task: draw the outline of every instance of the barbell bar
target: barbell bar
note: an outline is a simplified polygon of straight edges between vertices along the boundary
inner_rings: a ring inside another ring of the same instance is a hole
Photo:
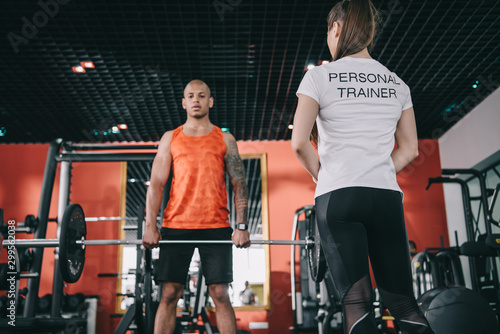
[[[18,248],[28,248],[32,247],[36,248],[53,247],[59,247],[60,243],[59,239],[18,239],[14,241],[6,240],[3,241],[3,248],[9,245],[13,245]],[[96,240],[76,240],[75,245],[92,246],[119,245],[141,245],[143,241],[138,239],[130,240],[104,239]],[[310,245],[314,244],[314,241],[310,240],[251,240],[251,245]],[[233,244],[233,240],[160,240],[159,244]]]
[[[93,240],[86,240],[86,220],[81,206],[77,204],[70,204],[66,209],[64,213],[60,228],[60,239],[13,239],[3,240],[2,247],[8,247],[12,245],[18,248],[29,247],[35,248],[54,247],[59,247],[59,261],[60,269],[63,279],[68,283],[75,283],[80,277],[84,268],[86,246],[113,245],[141,245],[143,241],[139,239],[131,240],[115,240],[111,239]],[[252,240],[251,244],[272,245],[305,245],[309,247],[315,247],[315,242],[309,238],[305,240]],[[233,244],[233,240],[160,240],[159,244]]]
[[[139,219],[136,217],[122,217],[116,216],[118,217],[87,217],[86,216],[85,221],[89,222],[102,221],[136,221]]]

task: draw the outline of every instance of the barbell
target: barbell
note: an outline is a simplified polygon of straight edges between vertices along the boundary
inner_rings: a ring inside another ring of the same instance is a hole
[[[37,228],[39,224],[38,218],[30,214],[25,217],[25,220],[22,222],[18,222],[16,227],[12,227],[15,233],[34,233]],[[85,217],[85,221],[89,222],[110,221],[136,221],[139,219],[136,217],[123,217],[117,216],[105,217],[101,216],[99,217]],[[3,211],[4,210],[0,209],[0,231],[3,235],[7,235],[9,230],[8,223],[3,221]],[[57,218],[49,218],[48,221],[57,222]],[[125,229],[134,229],[132,226]],[[135,229],[137,229],[136,225]]]
[[[96,240],[86,240],[87,229],[85,216],[82,207],[78,204],[70,204],[65,210],[60,228],[60,239],[19,239],[15,240],[9,239],[2,242],[3,247],[8,247],[12,245],[18,248],[59,247],[59,264],[61,273],[65,282],[70,283],[74,283],[78,281],[81,276],[84,267],[86,246],[111,245],[141,245],[143,241],[139,239],[131,240],[114,240],[110,239]],[[304,245],[309,251],[307,256],[315,258],[309,259],[309,263],[319,263],[322,259],[319,258],[320,251],[314,251],[317,247],[321,247],[318,242],[314,241],[315,234],[307,236],[305,240],[252,240],[251,244],[274,245]],[[159,244],[184,244],[188,243],[197,244],[233,244],[232,240],[160,240]]]

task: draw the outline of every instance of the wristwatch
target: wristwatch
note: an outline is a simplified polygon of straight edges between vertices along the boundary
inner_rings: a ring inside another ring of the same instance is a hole
[[[236,227],[238,230],[245,231],[248,229],[248,225],[244,223],[238,223]]]

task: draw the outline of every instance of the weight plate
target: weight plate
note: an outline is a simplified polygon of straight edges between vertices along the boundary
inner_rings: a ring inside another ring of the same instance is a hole
[[[319,231],[317,227],[316,215],[315,214],[315,209],[313,208],[310,213],[307,222],[308,226],[307,227],[306,240],[311,240],[315,243],[310,244],[306,247],[307,251],[309,266],[310,271],[312,279],[316,282],[321,282],[324,278],[326,270],[326,262],[324,254],[321,246],[320,239]]]
[[[61,224],[60,234],[59,255],[59,263],[62,276],[65,282],[70,283],[74,283],[78,281],[83,271],[85,259],[85,246],[76,244],[77,240],[86,240],[86,225],[84,213],[80,205],[76,204],[70,204],[65,210]]]

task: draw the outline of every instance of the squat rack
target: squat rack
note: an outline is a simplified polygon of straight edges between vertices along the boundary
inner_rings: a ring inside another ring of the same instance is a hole
[[[69,198],[71,182],[71,174],[72,162],[109,162],[132,161],[150,161],[154,159],[156,152],[134,152],[130,153],[116,152],[87,152],[85,151],[114,150],[156,150],[159,146],[155,144],[123,145],[117,144],[74,144],[70,142],[65,142],[59,138],[50,143],[47,155],[42,184],[39,206],[37,215],[39,223],[34,235],[34,239],[45,239],[49,217],[49,213],[57,167],[57,163],[61,163],[59,190],[57,224],[58,222],[57,238],[60,232],[59,228],[65,209],[69,203]],[[44,248],[33,248],[33,263],[30,270],[30,277],[27,284],[28,290],[26,297],[23,317],[27,318],[36,316],[36,303],[39,291],[40,281],[40,275],[35,275],[41,271]],[[60,312],[63,295],[63,282],[59,267],[59,257],[58,250],[56,247],[55,256],[51,316],[53,318],[61,318]]]
[[[441,169],[442,175],[447,175],[447,177],[441,177],[429,178],[429,182],[427,189],[434,183],[458,183],[461,189],[467,236],[468,242],[478,242],[481,234],[480,225],[480,217],[483,216],[485,230],[487,235],[491,235],[493,233],[491,225],[500,226],[492,217],[492,208],[488,203],[488,190],[486,186],[486,180],[484,175],[481,171],[474,169]],[[480,292],[481,288],[478,277],[476,261],[475,257],[469,257],[469,266],[471,274],[471,281],[473,290]],[[468,182],[460,177],[449,177],[454,175],[470,175],[469,180],[477,178],[480,192],[479,196],[471,197]],[[495,257],[488,257],[495,287],[499,289],[499,277],[497,267],[497,263]],[[479,201],[477,216],[475,218],[472,210],[472,201]],[[498,196],[499,185],[497,185],[493,200]]]

